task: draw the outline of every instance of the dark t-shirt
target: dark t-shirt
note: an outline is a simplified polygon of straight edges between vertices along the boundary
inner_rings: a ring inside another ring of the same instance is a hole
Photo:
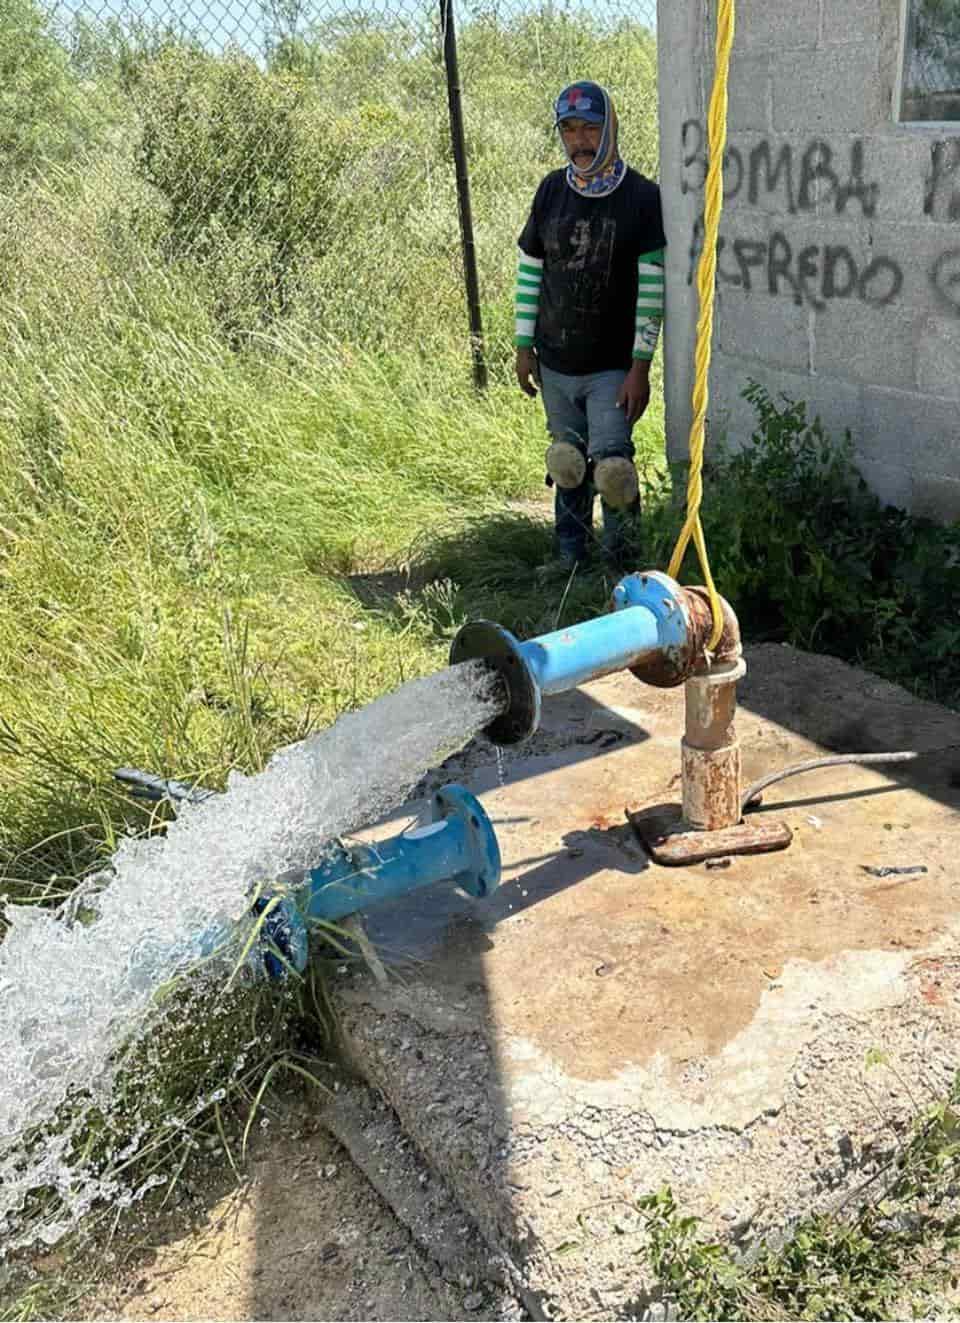
[[[531,212],[518,242],[521,250],[544,261],[535,337],[536,353],[547,368],[570,376],[630,367],[634,340],[638,257],[665,246],[659,186],[628,167],[624,179],[614,192],[604,197],[580,196],[568,185],[564,168],[545,176],[535,196]]]

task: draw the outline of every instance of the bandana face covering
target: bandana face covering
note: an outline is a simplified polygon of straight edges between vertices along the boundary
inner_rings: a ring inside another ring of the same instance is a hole
[[[603,125],[600,140],[594,160],[585,168],[577,168],[571,159],[567,167],[566,178],[568,185],[580,195],[596,197],[606,196],[614,191],[622,181],[626,168],[618,150],[618,119],[612,102],[605,89],[592,82],[582,82],[571,85],[560,94],[555,107],[557,127],[563,119],[578,118],[590,123]]]

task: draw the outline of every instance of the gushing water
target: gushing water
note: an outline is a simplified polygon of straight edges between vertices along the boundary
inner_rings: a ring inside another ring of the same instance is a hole
[[[99,1198],[118,1198],[118,1190],[85,1170],[71,1155],[84,1111],[109,1102],[120,1052],[151,1025],[156,992],[207,953],[210,933],[231,934],[248,911],[251,891],[266,881],[305,871],[319,861],[326,841],[352,831],[400,803],[428,767],[461,747],[496,714],[499,698],[479,663],[468,663],[410,683],[307,740],[279,751],[259,776],[232,775],[226,793],[183,807],[163,837],[124,841],[92,895],[93,922],[69,922],[67,914],[7,905],[10,928],[0,947],[0,1002],[3,1024],[0,1046],[0,1253],[39,1238],[51,1244]],[[58,1212],[38,1227],[26,1215],[32,1193],[42,1188],[56,1191]],[[69,1100],[71,1120],[62,1119]]]

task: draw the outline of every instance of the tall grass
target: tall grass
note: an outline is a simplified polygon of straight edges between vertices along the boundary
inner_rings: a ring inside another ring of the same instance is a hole
[[[621,93],[640,164],[651,167],[654,142],[652,45],[642,27],[600,28],[547,12],[511,26],[479,20],[462,33],[475,204],[494,383],[482,399],[470,387],[455,194],[437,55],[405,30],[351,20],[337,36],[300,49],[295,67],[264,72],[236,55],[217,60],[183,43],[144,42],[139,60],[85,33],[83,85],[102,115],[105,131],[72,160],[25,174],[0,206],[0,703],[12,733],[0,754],[4,793],[0,849],[21,852],[32,839],[116,810],[106,779],[111,763],[131,762],[219,781],[251,752],[236,746],[224,634],[227,612],[247,627],[262,751],[442,658],[432,631],[364,611],[345,581],[350,575],[401,563],[422,535],[542,489],[543,417],[516,389],[510,374],[510,290],[516,237],[537,178],[556,161],[543,87],[587,66]],[[41,746],[56,751],[63,770],[52,785],[23,751]],[[269,278],[290,287],[283,307],[264,293]],[[644,435],[656,445],[656,413]]]

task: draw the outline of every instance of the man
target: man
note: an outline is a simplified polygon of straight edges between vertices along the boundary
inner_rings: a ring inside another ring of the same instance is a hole
[[[549,174],[540,183],[520,239],[516,292],[516,373],[522,391],[534,398],[540,385],[551,444],[546,452],[547,481],[555,487],[556,567],[568,571],[589,557],[595,493],[600,493],[604,524],[603,551],[615,564],[623,548],[624,514],[638,506],[639,492],[631,433],[650,401],[649,374],[663,316],[664,237],[659,187],[624,163],[619,154],[617,116],[607,91],[594,82],[583,81],[565,88],[555,103],[555,121],[569,164]]]

